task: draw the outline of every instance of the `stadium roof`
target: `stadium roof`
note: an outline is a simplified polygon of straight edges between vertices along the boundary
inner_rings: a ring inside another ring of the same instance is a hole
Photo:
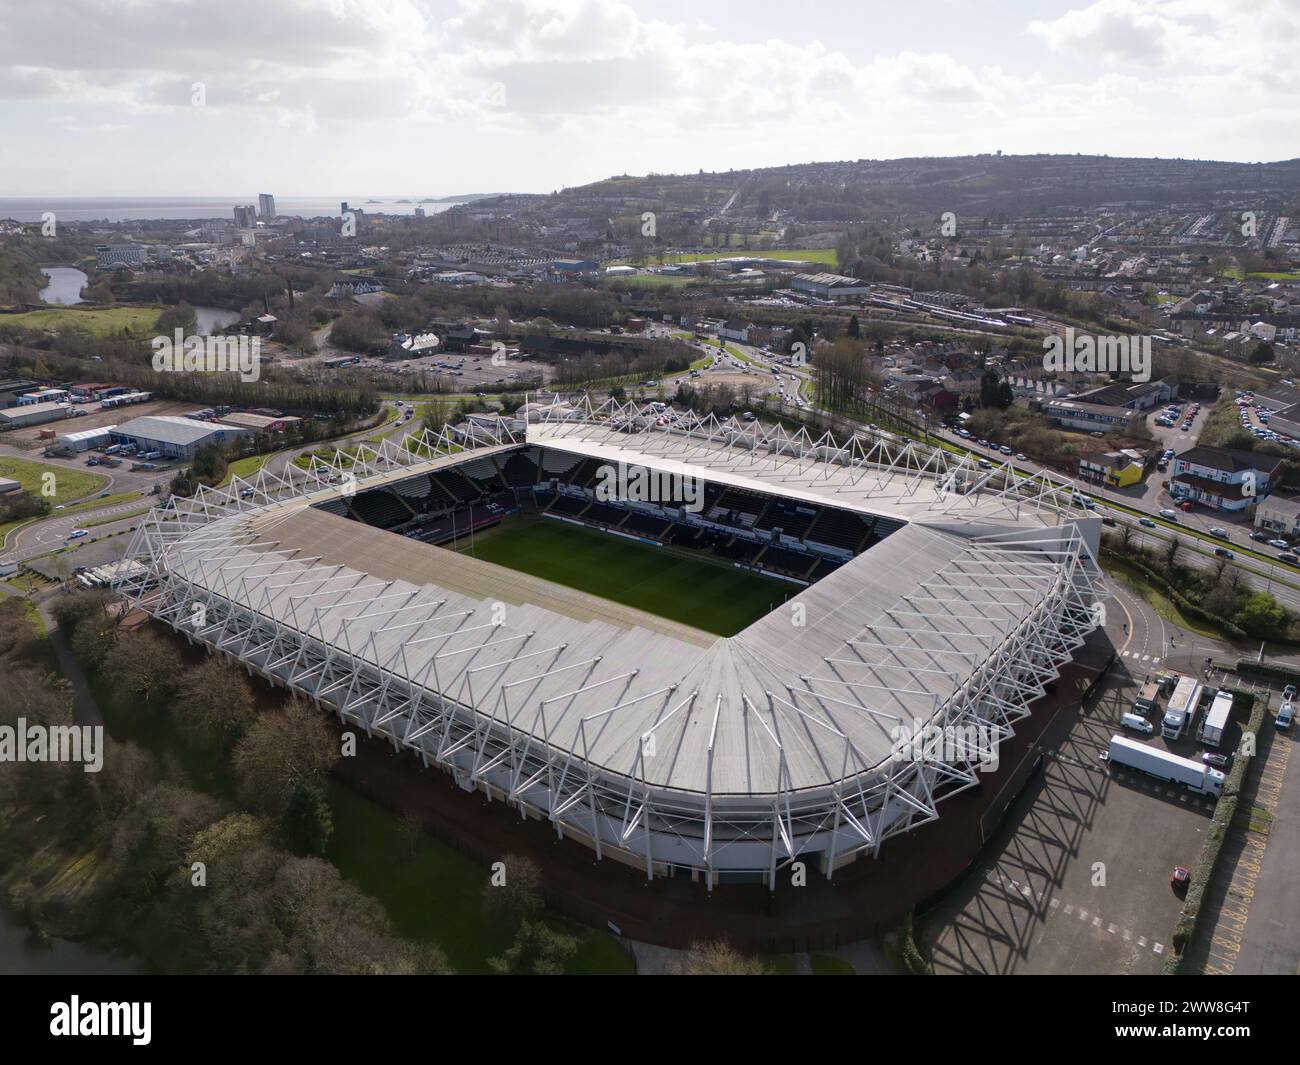
[[[666,432],[624,433],[605,425],[567,419],[528,424],[528,441],[611,463],[649,465],[669,473],[835,507],[907,520],[943,523],[955,517],[965,522],[980,518],[999,522],[1024,521],[1047,526],[1059,523],[1059,513],[1043,495],[1006,490],[1008,483],[1034,487],[1035,479],[1017,474],[1006,461],[984,471],[974,459],[962,462],[942,452],[905,441],[881,445],[872,468],[847,466],[796,455],[781,447],[750,449],[745,445],[761,435],[760,429],[721,426],[715,433],[688,437]],[[971,488],[964,494],[945,488],[945,475],[954,473]],[[821,449],[827,457],[844,453],[844,449]]]
[[[515,725],[564,750],[586,749],[591,762],[622,773],[633,771],[644,736],[658,736],[643,772],[651,785],[703,792],[711,770],[715,794],[747,794],[824,786],[842,776],[846,736],[859,771],[885,762],[900,734],[921,728],[965,681],[970,663],[995,654],[1060,583],[1071,527],[909,524],[733,637],[719,638],[620,605],[312,508],[329,490],[207,526],[192,549],[183,541],[172,546],[171,573],[296,627],[311,627],[317,610],[324,643],[346,643],[355,655],[443,693],[472,691],[473,706],[523,713]],[[693,734],[717,711],[717,744],[712,756]],[[360,488],[412,476],[408,467],[361,481]],[[624,461],[656,460],[625,447],[619,453]],[[455,465],[467,457],[455,454],[420,468]],[[490,623],[497,604],[506,604],[503,624]],[[473,455],[509,450],[506,444]]]
[[[129,555],[143,566],[119,584],[155,617],[450,773],[463,788],[479,788],[547,818],[601,852],[607,846],[645,862],[647,876],[670,865],[763,872],[773,885],[778,861],[807,851],[841,859],[937,817],[939,799],[979,783],[976,752],[940,753],[909,761],[896,750],[923,729],[978,731],[995,742],[1010,736],[1097,623],[1096,518],[1069,519],[1071,495],[1034,479],[982,485],[983,506],[998,496],[1011,506],[1000,519],[951,515],[970,495],[925,489],[922,483],[965,470],[951,455],[917,471],[915,450],[844,445],[774,429],[746,441],[714,419],[684,420],[670,430],[621,433],[617,452],[628,462],[660,463],[651,451],[666,441],[719,465],[708,477],[740,475],[728,466],[737,453],[759,470],[777,454],[809,491],[848,468],[871,480],[897,506],[917,495],[925,521],[913,520],[733,637],[723,638],[337,516],[316,506],[379,483],[391,483],[525,444],[504,419],[489,446],[466,450],[449,429],[370,444],[307,469],[261,470],[152,512],[138,530]],[[719,428],[734,441],[713,453]]]

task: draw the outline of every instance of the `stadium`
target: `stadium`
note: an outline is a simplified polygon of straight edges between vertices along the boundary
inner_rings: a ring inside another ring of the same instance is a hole
[[[549,822],[555,833],[653,877],[684,876],[706,884],[763,882],[775,889],[779,871],[798,860],[825,877],[941,814],[943,800],[977,786],[987,744],[920,746],[923,735],[979,734],[996,744],[1010,737],[1098,624],[1102,593],[1095,556],[1100,527],[1071,488],[877,431],[844,438],[645,405],[555,397],[524,405],[518,417],[484,419],[351,450],[168,502],[137,529],[120,589],[155,618],[402,751],[503,805],[499,814]]]

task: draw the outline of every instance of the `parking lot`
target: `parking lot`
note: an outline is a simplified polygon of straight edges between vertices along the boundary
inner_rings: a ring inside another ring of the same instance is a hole
[[[197,404],[170,400],[157,400],[133,405],[102,410],[99,401],[80,405],[76,409],[87,413],[75,417],[19,428],[5,433],[2,440],[6,444],[27,450],[44,448],[54,443],[53,437],[42,439],[42,433],[51,433],[55,436],[118,424],[147,415],[184,415],[198,409]]]
[[[1043,761],[967,879],[920,921],[922,949],[938,973],[1157,973],[1163,963],[1182,901],[1169,879],[1174,865],[1194,865],[1210,822],[1214,801],[1129,769],[1108,770],[1100,758],[1145,676],[1139,663],[1133,675],[1122,657],[1085,707],[1065,708],[1044,735],[1040,745]]]

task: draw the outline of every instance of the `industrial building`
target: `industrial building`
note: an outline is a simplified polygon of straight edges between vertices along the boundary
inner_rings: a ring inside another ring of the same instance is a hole
[[[20,379],[10,379],[0,381],[0,409],[16,405],[19,396],[30,392],[39,387],[36,381]]]
[[[799,274],[792,279],[791,286],[795,291],[803,292],[821,299],[837,300],[863,299],[869,295],[870,287],[866,282],[850,277],[827,272],[812,274]]]
[[[222,416],[219,420],[220,424],[245,429],[257,433],[275,433],[283,431],[286,427],[301,421],[299,417],[282,415],[278,416],[266,415],[250,412],[235,412]]]
[[[60,402],[47,402],[16,406],[0,409],[0,431],[10,430],[64,419],[72,416],[73,408],[71,404]]]
[[[16,402],[18,406],[23,406],[62,402],[69,401],[69,392],[65,389],[49,387],[18,395]]]
[[[142,453],[156,451],[168,458],[190,458],[198,448],[208,444],[224,444],[235,438],[248,435],[250,430],[234,426],[215,424],[185,417],[166,415],[155,415],[137,418],[115,427],[111,435],[114,442],[135,444]]]
[[[118,427],[114,425],[108,425],[64,434],[59,436],[57,442],[59,447],[78,453],[112,444],[112,434]]]

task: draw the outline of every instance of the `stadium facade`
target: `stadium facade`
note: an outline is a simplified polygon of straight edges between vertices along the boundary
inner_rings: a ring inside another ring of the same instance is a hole
[[[549,820],[557,833],[653,875],[689,874],[708,883],[762,879],[774,887],[778,870],[797,859],[825,875],[940,815],[941,800],[976,786],[985,752],[944,743],[918,757],[904,752],[936,732],[1008,738],[1099,622],[1098,524],[1070,488],[885,434],[849,438],[669,412],[654,407],[555,400],[528,406],[525,420],[424,433],[275,474],[265,470],[154,511],[138,530],[128,556],[141,564],[119,586],[154,617],[334,714],[528,817]],[[494,520],[514,499],[549,519],[592,525],[666,549],[707,539],[723,561],[790,581],[787,600],[735,636],[722,638],[433,546],[433,530]],[[593,471],[612,463],[700,481],[709,487],[700,510],[643,499],[614,510],[592,496]]]

